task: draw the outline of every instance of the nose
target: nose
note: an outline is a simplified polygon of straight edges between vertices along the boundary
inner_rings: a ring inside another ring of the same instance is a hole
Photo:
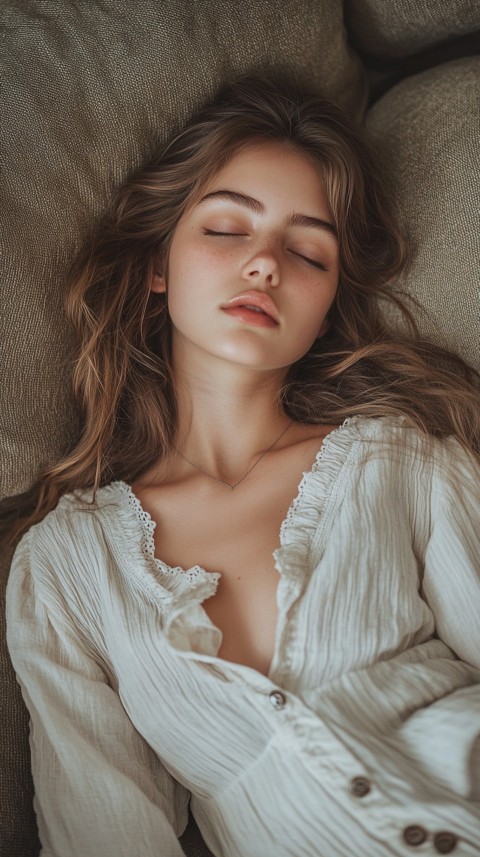
[[[251,257],[243,269],[242,277],[250,283],[260,284],[264,283],[272,287],[280,284],[280,272],[278,262],[274,253],[264,248]]]

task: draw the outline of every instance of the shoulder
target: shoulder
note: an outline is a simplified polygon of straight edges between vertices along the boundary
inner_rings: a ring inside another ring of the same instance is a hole
[[[62,628],[73,617],[80,628],[94,627],[101,605],[109,602],[110,594],[123,579],[121,571],[133,550],[134,560],[141,555],[140,541],[135,530],[135,519],[128,511],[117,485],[113,483],[98,491],[94,501],[92,491],[77,491],[62,496],[55,508],[26,532],[17,545],[10,569],[7,592],[11,615],[25,603],[33,604],[32,610],[40,616],[43,609]]]
[[[406,483],[413,483],[417,489],[447,494],[464,490],[480,499],[480,461],[473,453],[466,450],[454,436],[433,436],[413,425],[404,417],[393,417],[368,418],[358,417],[353,420],[352,433],[358,441],[357,461],[362,466],[372,465],[372,469],[379,468],[398,474]]]
[[[14,554],[13,565],[27,561],[33,576],[52,576],[58,580],[76,576],[78,580],[87,572],[91,575],[104,566],[111,554],[110,543],[114,529],[121,533],[125,531],[123,517],[125,511],[122,492],[118,488],[119,483],[113,483],[98,490],[94,498],[92,489],[78,489],[61,497],[57,505],[40,521],[32,526],[19,541]]]
[[[466,462],[471,466],[476,467],[476,461],[474,455],[466,452],[456,438],[450,435],[442,436],[433,435],[412,424],[407,417],[400,416],[396,417],[388,416],[374,418],[357,416],[348,421],[356,438],[361,441],[361,447],[368,454],[380,454],[383,449],[400,456],[414,456],[420,459],[424,459],[438,464],[457,461],[461,465]]]
[[[112,482],[94,492],[93,488],[77,489],[61,496],[55,508],[50,511],[41,521],[33,526],[29,532],[35,540],[45,538],[53,534],[57,537],[73,537],[99,528],[106,521],[115,519],[121,513],[123,506],[123,499],[126,492],[122,490],[123,482]]]

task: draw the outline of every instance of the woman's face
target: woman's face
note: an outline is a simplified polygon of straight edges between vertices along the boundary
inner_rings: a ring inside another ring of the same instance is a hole
[[[152,289],[159,292],[166,291],[171,322],[174,365],[183,358],[197,360],[213,358],[258,370],[273,370],[288,366],[300,359],[327,329],[326,315],[334,299],[338,283],[338,246],[322,180],[312,163],[301,153],[276,142],[255,142],[233,156],[204,190],[201,200],[183,214],[172,239],[166,276],[156,275]]]

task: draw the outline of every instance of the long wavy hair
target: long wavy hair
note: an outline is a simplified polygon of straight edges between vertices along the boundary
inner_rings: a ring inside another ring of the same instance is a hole
[[[82,430],[60,462],[44,467],[31,490],[17,501],[15,520],[9,519],[7,541],[12,542],[55,507],[61,495],[79,488],[98,488],[115,478],[131,482],[156,460],[172,452],[177,426],[175,386],[170,357],[170,322],[164,296],[150,288],[159,262],[166,271],[173,233],[182,214],[199,199],[206,185],[237,151],[255,141],[278,141],[309,157],[323,181],[339,240],[339,288],[329,314],[330,330],[297,362],[290,367],[279,395],[285,412],[300,422],[337,424],[356,413],[371,417],[397,414],[428,435],[455,435],[465,448],[480,454],[478,374],[456,355],[420,337],[407,296],[394,284],[408,262],[408,253],[380,173],[379,161],[361,133],[335,105],[279,76],[245,75],[226,85],[173,136],[153,162],[129,178],[117,192],[105,217],[86,242],[71,268],[65,311],[77,334],[78,346],[73,373],[73,390]]]

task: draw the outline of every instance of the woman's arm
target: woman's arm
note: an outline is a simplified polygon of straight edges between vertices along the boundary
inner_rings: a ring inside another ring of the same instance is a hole
[[[434,615],[437,634],[456,654],[460,659],[480,668],[480,467],[473,457],[465,453],[457,441],[448,438],[443,447],[443,454],[436,459],[433,476],[430,511],[431,517],[431,531],[424,558],[424,574],[422,592]]]
[[[35,785],[35,807],[44,857],[180,857],[184,854],[174,829],[176,811],[186,819],[188,794],[171,776],[132,725],[117,694],[108,683],[104,673],[95,659],[87,655],[80,636],[70,619],[63,603],[61,593],[42,587],[42,598],[37,594],[29,534],[21,540],[15,554],[7,590],[7,639],[11,656],[31,718],[32,771]]]

